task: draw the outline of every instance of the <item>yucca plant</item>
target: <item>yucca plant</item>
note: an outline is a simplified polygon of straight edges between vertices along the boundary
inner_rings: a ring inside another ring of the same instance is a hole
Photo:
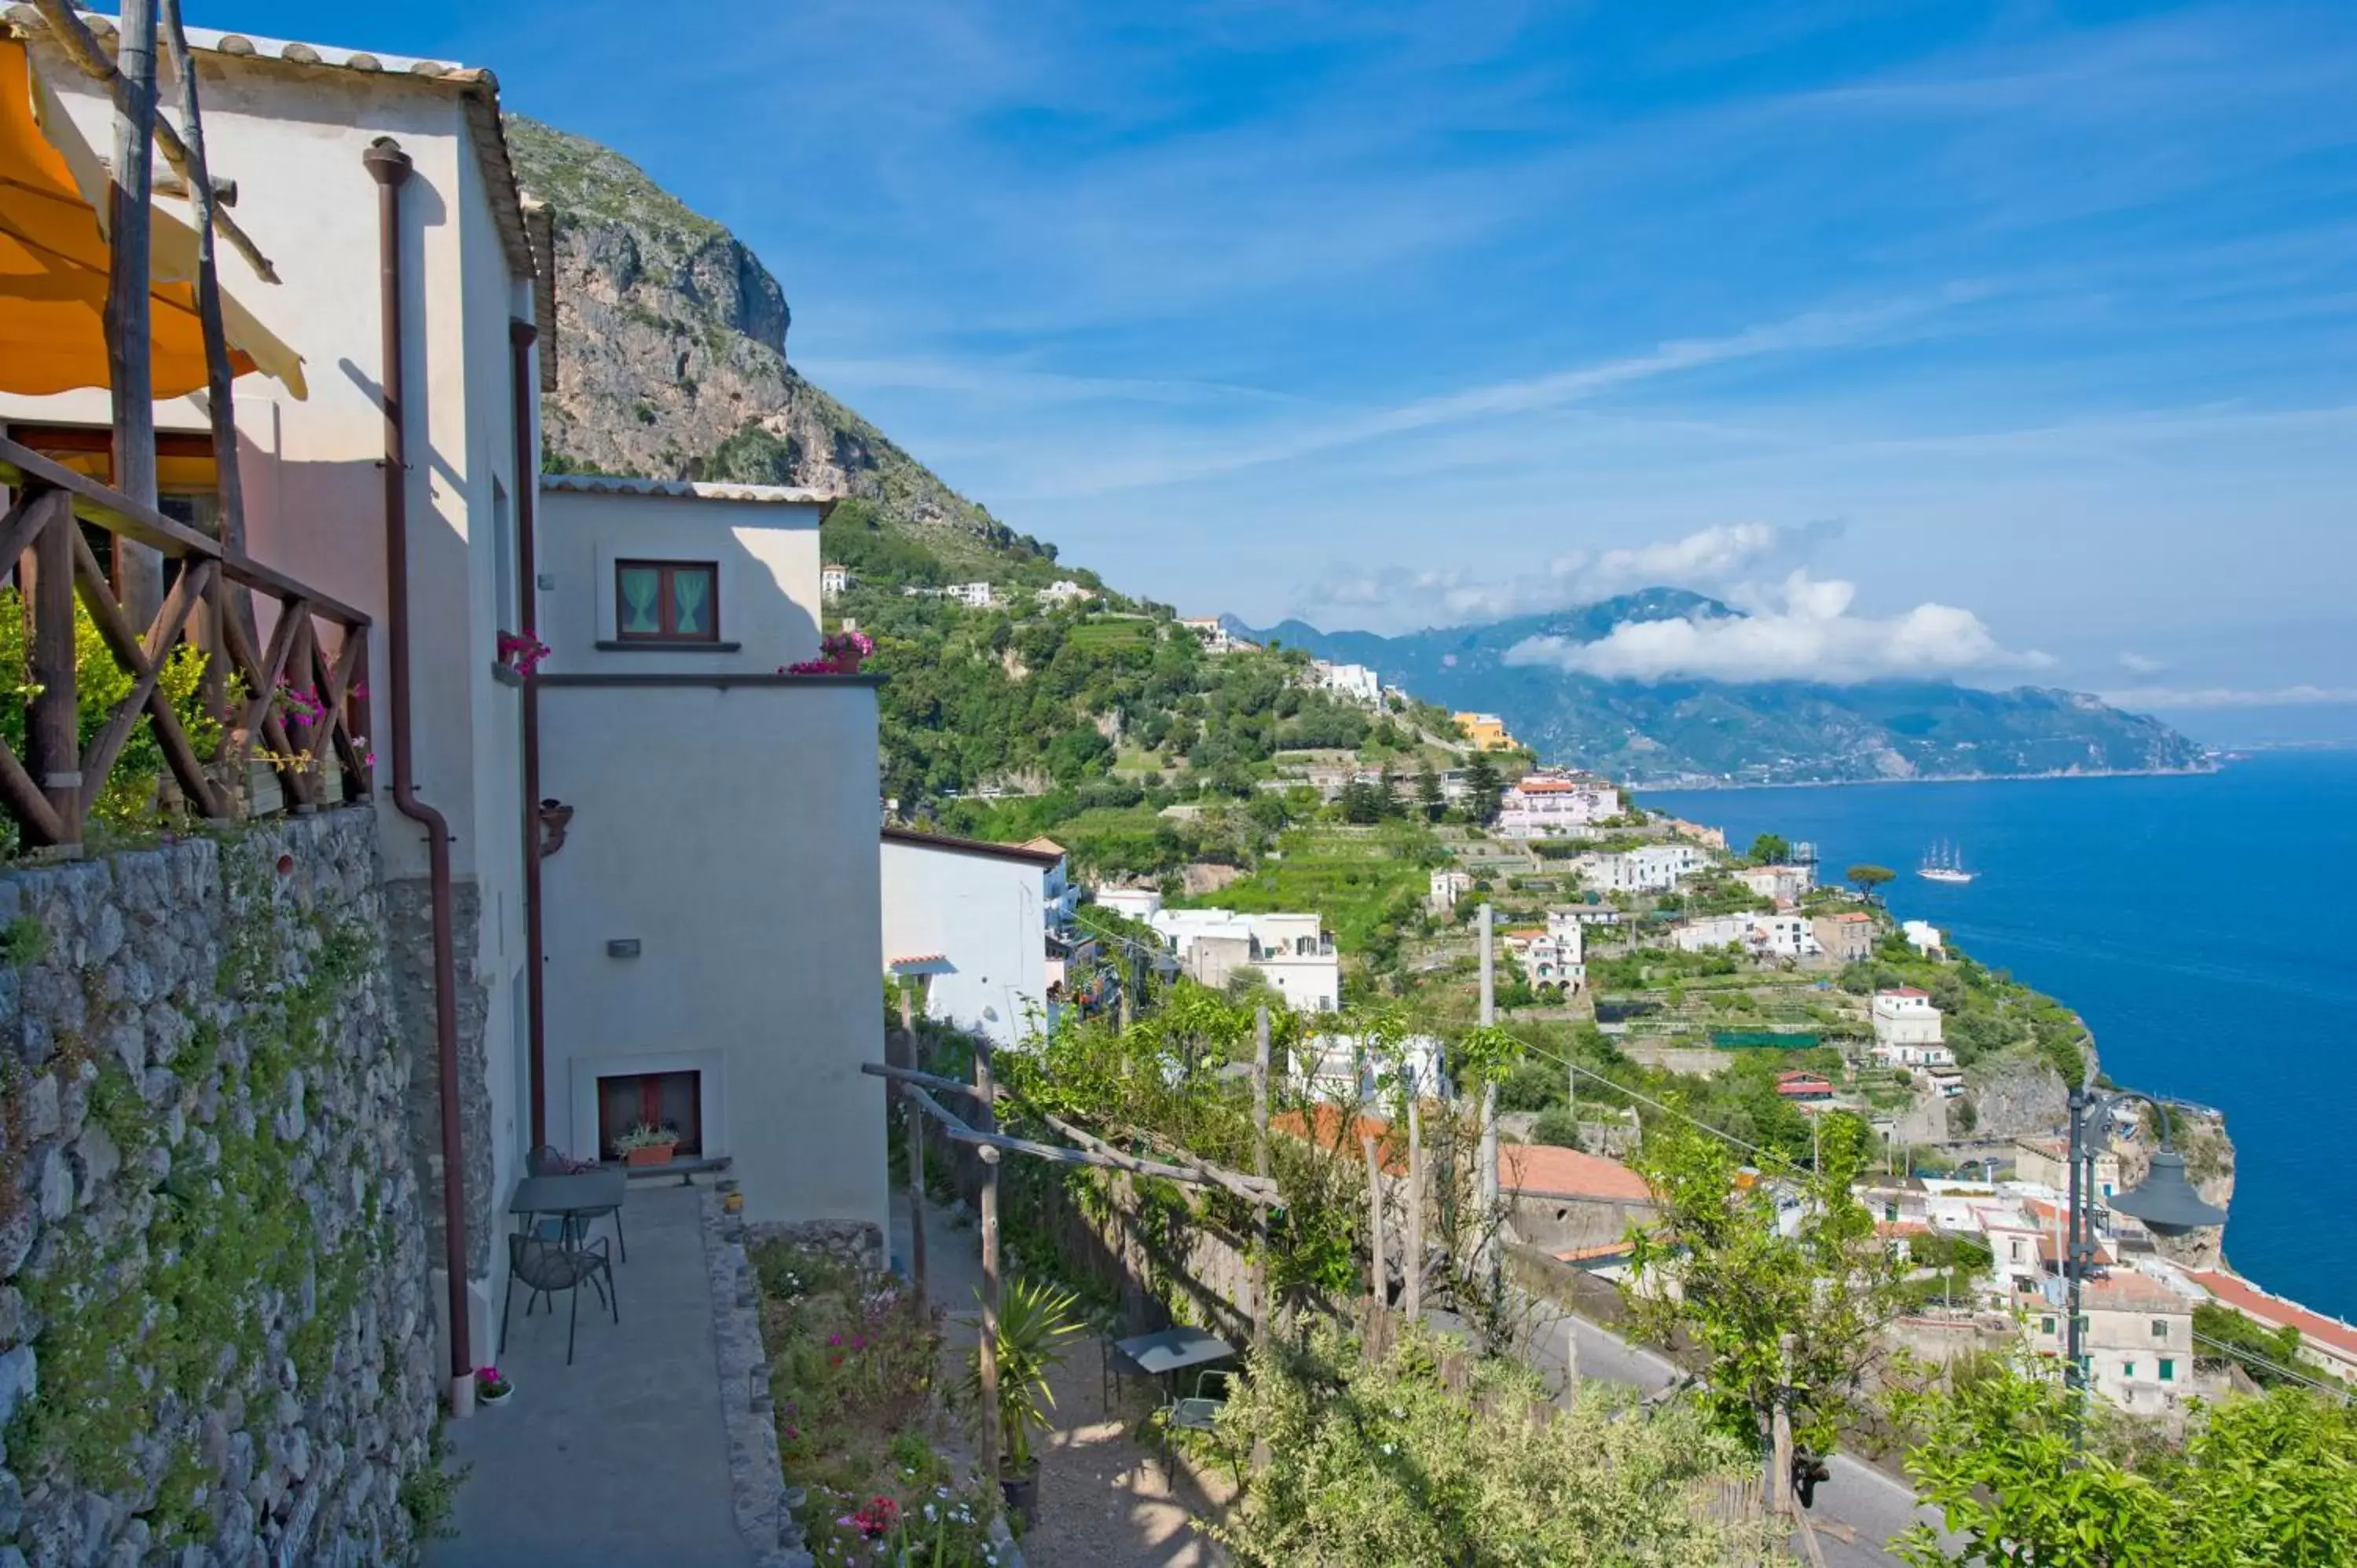
[[[1003,1290],[997,1323],[998,1408],[1005,1457],[1018,1475],[1030,1467],[1032,1430],[1047,1431],[1055,1404],[1049,1375],[1064,1362],[1075,1337],[1082,1332],[1075,1291],[1019,1277]],[[977,1401],[981,1393],[981,1347],[970,1353],[964,1392]]]

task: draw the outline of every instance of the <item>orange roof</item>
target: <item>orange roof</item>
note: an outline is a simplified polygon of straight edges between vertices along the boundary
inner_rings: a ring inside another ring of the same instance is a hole
[[[2113,1310],[2136,1311],[2141,1310],[2190,1313],[2192,1302],[2147,1276],[2128,1270],[2088,1278],[2083,1283],[2083,1299],[2089,1306]]]
[[[1912,1219],[1902,1219],[1894,1221],[1877,1221],[1876,1228],[1878,1235],[1888,1237],[1900,1237],[1930,1234],[1933,1229],[1927,1221]]]
[[[1630,1243],[1625,1239],[1554,1252],[1553,1256],[1558,1261],[1570,1263],[1598,1258],[1615,1256],[1629,1251]]]
[[[1612,1159],[1545,1144],[1501,1145],[1499,1154],[1499,1181],[1502,1189],[1543,1194],[1631,1201],[1649,1201],[1652,1195],[1643,1179],[1629,1167]]]
[[[1835,921],[1843,923],[1867,922],[1870,918],[1864,913],[1852,911],[1836,913],[1827,917]]]
[[[2320,1315],[2288,1300],[2272,1295],[2238,1276],[2217,1271],[2186,1270],[2187,1276],[2222,1303],[2271,1326],[2293,1325],[2303,1337],[2330,1348],[2340,1356],[2357,1361],[2357,1326]]]
[[[1299,1111],[1286,1111],[1271,1116],[1270,1124],[1274,1130],[1297,1137],[1306,1137],[1321,1147],[1333,1150],[1341,1139],[1345,1148],[1356,1147],[1363,1138],[1372,1137],[1377,1142],[1379,1164],[1386,1176],[1405,1176],[1407,1165],[1404,1147],[1391,1139],[1389,1125],[1383,1119],[1359,1114],[1346,1133],[1340,1122],[1347,1113],[1342,1107],[1326,1101],[1312,1104],[1308,1121]]]

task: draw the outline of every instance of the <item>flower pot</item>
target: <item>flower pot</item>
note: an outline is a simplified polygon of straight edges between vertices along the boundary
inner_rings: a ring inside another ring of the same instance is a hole
[[[626,1164],[631,1167],[661,1166],[671,1163],[673,1157],[675,1144],[665,1144],[632,1148],[625,1152]]]
[[[490,1387],[479,1382],[477,1388],[477,1404],[487,1406],[504,1402],[511,1396],[513,1390],[511,1383],[504,1383],[497,1386],[497,1391],[492,1391]]]
[[[1036,1520],[1039,1465],[1036,1459],[1020,1470],[1009,1467],[999,1482],[1005,1511],[1018,1532],[1027,1531]]]

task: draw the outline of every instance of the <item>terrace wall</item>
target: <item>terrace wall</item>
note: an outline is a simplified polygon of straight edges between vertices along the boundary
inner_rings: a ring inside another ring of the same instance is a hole
[[[404,1485],[427,1464],[438,1387],[418,1185],[405,1123],[411,1069],[394,1025],[374,811],[361,806],[0,875],[0,1564],[378,1563],[408,1555],[418,1499]]]

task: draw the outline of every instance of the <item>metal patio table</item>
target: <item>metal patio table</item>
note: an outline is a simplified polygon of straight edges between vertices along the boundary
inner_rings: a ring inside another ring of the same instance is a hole
[[[582,1241],[585,1218],[620,1208],[627,1195],[627,1175],[621,1168],[575,1174],[529,1176],[519,1182],[508,1208],[511,1214],[528,1219],[535,1216],[548,1215],[559,1218],[565,1244],[577,1247]]]

